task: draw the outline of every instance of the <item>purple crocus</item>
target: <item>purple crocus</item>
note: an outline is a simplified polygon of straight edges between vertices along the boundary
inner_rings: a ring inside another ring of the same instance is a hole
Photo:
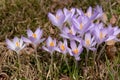
[[[72,19],[75,15],[75,13],[76,9],[74,8],[72,8],[69,10],[65,8],[63,10],[65,17],[65,21],[69,23],[71,26],[72,20]]]
[[[65,26],[61,32],[60,36],[63,36],[61,37],[69,39],[73,40],[76,34],[76,31],[73,26],[70,26],[70,28],[66,27]]]
[[[34,33],[29,29],[27,31],[28,38],[22,37],[23,41],[27,43],[33,44],[35,48],[39,43],[40,43],[44,41],[44,37],[43,39],[41,39],[43,31],[39,28],[38,27]]]
[[[19,51],[23,49],[25,46],[25,44],[24,44],[22,39],[21,38],[19,39],[18,37],[14,37],[13,41],[11,41],[8,39],[6,39],[6,43],[8,48],[18,53],[19,53]]]
[[[75,28],[75,30],[79,33],[80,33],[81,38],[84,34],[86,32],[92,28],[93,26],[92,27],[91,23],[87,17],[83,16],[79,16],[78,18],[74,18],[73,20],[73,24]]]
[[[47,40],[46,41],[46,46],[47,47],[43,46],[44,51],[45,49],[46,51],[51,53],[51,55],[54,51],[58,51],[59,50],[56,46],[56,39],[53,39],[49,36]]]
[[[80,60],[80,57],[79,56],[83,50],[82,45],[80,43],[77,47],[77,45],[75,41],[71,41],[70,44],[70,48],[68,48],[68,49],[70,55],[75,57],[76,60]]]
[[[117,37],[117,36],[120,32],[120,28],[119,30],[118,26],[114,27],[113,28],[110,24],[108,27],[108,32],[114,32],[109,35],[107,40],[106,41],[114,40],[115,41],[120,41]]]
[[[49,20],[53,23],[52,24],[56,26],[61,30],[64,22],[65,22],[65,16],[62,10],[60,8],[56,13],[55,15],[51,13],[48,13]]]
[[[58,44],[59,52],[60,52],[64,54],[65,54],[69,51],[67,51],[68,47],[67,40],[65,38],[63,43],[61,40]]]
[[[89,49],[93,51],[97,49],[94,48],[96,44],[94,36],[93,38],[92,35],[90,33],[86,33],[85,36],[85,37],[82,43],[83,43],[83,46],[87,49]]]
[[[92,14],[96,14],[98,15],[94,18],[97,19],[99,18],[102,17],[103,13],[102,7],[98,5],[97,5],[95,9],[94,8],[94,13]]]
[[[107,30],[107,28],[101,28],[100,30],[100,28],[96,26],[94,29],[93,33],[95,37],[97,43],[100,44],[103,42],[105,42],[107,39],[109,34],[110,34]]]

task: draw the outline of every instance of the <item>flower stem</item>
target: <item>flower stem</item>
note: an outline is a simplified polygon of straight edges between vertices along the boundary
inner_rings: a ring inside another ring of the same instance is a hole
[[[68,62],[66,55],[66,54],[62,56],[64,56],[64,60],[67,66],[69,73],[71,73],[70,70],[70,68]]]
[[[53,53],[51,53],[51,60],[49,68],[47,75],[47,76],[46,80],[48,80],[49,75],[51,75],[50,78],[50,80],[52,80],[53,75],[52,71],[53,73]]]
[[[98,61],[100,57],[106,46],[106,45],[105,43],[100,51],[99,56],[98,54],[97,61]]]
[[[35,57],[37,65],[37,68],[39,72],[39,76],[41,77],[41,71],[40,68],[41,70],[40,65],[37,55],[37,47],[35,47]]]
[[[89,50],[87,48],[87,53],[85,59],[85,63],[87,68],[88,55],[89,55]]]
[[[18,60],[18,66],[19,64],[18,69],[18,75],[20,78],[21,67],[20,56],[19,52],[18,54],[17,52]]]
[[[99,46],[99,43],[96,48],[96,51],[94,53],[94,61],[93,59],[95,65],[96,62],[97,50]]]

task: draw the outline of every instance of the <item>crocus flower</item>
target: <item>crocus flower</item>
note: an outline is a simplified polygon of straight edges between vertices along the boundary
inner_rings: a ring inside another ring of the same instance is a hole
[[[79,34],[80,32],[81,38],[84,34],[84,33],[91,29],[93,26],[91,26],[91,23],[87,17],[83,16],[79,16],[78,18],[74,18],[73,20],[73,24],[75,28],[75,29]]]
[[[47,47],[43,46],[44,51],[45,49],[46,51],[51,53],[51,55],[54,51],[58,51],[59,50],[56,46],[56,39],[53,40],[50,36],[49,36],[47,40],[46,41],[46,46]]]
[[[66,27],[65,26],[61,32],[60,36],[62,36],[63,38],[72,39],[70,40],[74,39],[75,34],[76,36],[76,31],[73,26],[70,26],[70,28]]]
[[[11,41],[8,39],[6,39],[7,47],[12,50],[18,53],[19,53],[19,51],[23,49],[25,47],[25,43],[24,45],[23,40],[18,38],[19,37],[14,37],[13,41]]]
[[[114,32],[109,35],[107,40],[106,41],[114,40],[115,41],[120,41],[117,37],[117,36],[120,32],[120,28],[119,30],[118,26],[114,27],[113,28],[110,24],[108,27],[108,32],[112,32],[112,31]]]
[[[80,60],[80,56],[79,56],[83,50],[82,45],[80,43],[77,47],[77,43],[76,45],[75,41],[71,41],[70,44],[70,48],[68,48],[69,53],[70,55],[75,57],[76,60]]]
[[[61,40],[58,44],[59,52],[60,52],[64,54],[65,54],[69,51],[67,51],[68,47],[67,40],[65,38],[63,43]]]
[[[89,49],[93,51],[97,49],[94,48],[96,44],[94,36],[93,38],[92,35],[90,33],[86,33],[85,36],[85,37],[82,43],[83,43],[83,46],[87,49]]]
[[[38,27],[34,33],[29,29],[27,31],[28,38],[22,37],[23,41],[27,43],[34,44],[32,45],[36,46],[40,43],[44,41],[44,37],[43,39],[41,39],[43,31],[39,28]]]
[[[102,17],[103,13],[102,7],[98,5],[97,5],[95,9],[94,10],[94,14],[96,14],[98,15],[94,18],[97,19],[99,18]]]
[[[101,29],[96,26],[94,30],[93,34],[95,37],[97,43],[100,44],[103,42],[105,42],[107,39],[109,34],[110,34],[107,30],[107,28],[105,28]]]
[[[73,16],[74,17],[76,9],[74,8],[72,8],[69,10],[65,8],[63,9],[65,17],[65,21],[69,23],[71,26],[72,20]]]
[[[62,10],[60,8],[56,13],[55,15],[51,13],[48,13],[49,20],[53,23],[52,24],[56,26],[61,30],[64,22],[65,22],[65,16]]]

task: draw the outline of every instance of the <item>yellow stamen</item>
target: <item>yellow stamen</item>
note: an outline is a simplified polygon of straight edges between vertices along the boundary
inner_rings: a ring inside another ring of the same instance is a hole
[[[84,14],[89,17],[92,15],[89,13]]]
[[[54,45],[54,42],[50,42],[50,46],[53,47],[54,47],[55,43]]]
[[[74,54],[78,54],[79,51],[78,48],[74,49],[73,52]]]
[[[69,30],[69,33],[72,34],[73,34],[72,30]]]
[[[105,36],[101,31],[99,37],[100,35],[100,39],[103,39]]]
[[[56,14],[56,18],[58,21],[60,17],[57,15]]]
[[[79,27],[80,27],[80,30],[82,30],[83,26],[82,22]]]
[[[32,34],[33,38],[36,38],[38,36],[34,33]]]
[[[60,47],[60,48],[63,52],[65,49],[65,47],[63,43]]]
[[[19,47],[20,47],[20,46],[19,42],[16,42],[16,46]]]
[[[86,41],[86,45],[89,46],[90,44],[90,40],[88,38]]]

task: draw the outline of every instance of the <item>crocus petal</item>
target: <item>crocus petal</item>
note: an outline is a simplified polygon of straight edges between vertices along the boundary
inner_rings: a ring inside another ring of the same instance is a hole
[[[7,43],[9,49],[15,50],[15,46],[13,42],[12,42],[8,39],[6,39],[6,43]]]
[[[13,41],[14,43],[19,42],[19,41],[18,37],[14,37]]]
[[[70,43],[70,47],[73,49],[71,50],[76,49],[77,46],[76,45],[75,41],[71,41]]]
[[[40,43],[44,41],[46,39],[44,38],[42,39],[40,39],[39,42]]]
[[[69,52],[70,56],[73,56],[72,52],[70,48],[67,48],[68,52]]]
[[[29,29],[28,28],[27,33],[28,37],[32,36],[33,34],[33,32]]]
[[[21,37],[20,42],[20,47],[24,46],[23,45],[23,41]]]
[[[41,32],[40,28],[37,28],[35,32],[36,35],[41,35],[39,33]]]
[[[42,47],[45,51],[50,52],[51,52],[49,49],[44,46]]]
[[[89,7],[87,11],[87,16],[90,18],[92,15],[92,7]]]
[[[68,39],[69,37],[65,34],[60,34],[61,37],[66,38]]]
[[[28,38],[22,37],[22,39],[23,41],[28,43],[32,43]]]
[[[51,21],[53,25],[57,26],[59,29],[58,25],[59,26],[57,22],[56,18],[53,14],[49,13],[48,14],[49,20]]]
[[[77,9],[77,13],[81,16],[85,14],[83,12],[81,9]]]
[[[95,48],[89,48],[90,50],[95,51],[97,49]]]
[[[48,47],[51,46],[49,45],[52,40],[53,39],[49,36],[46,42]]]

